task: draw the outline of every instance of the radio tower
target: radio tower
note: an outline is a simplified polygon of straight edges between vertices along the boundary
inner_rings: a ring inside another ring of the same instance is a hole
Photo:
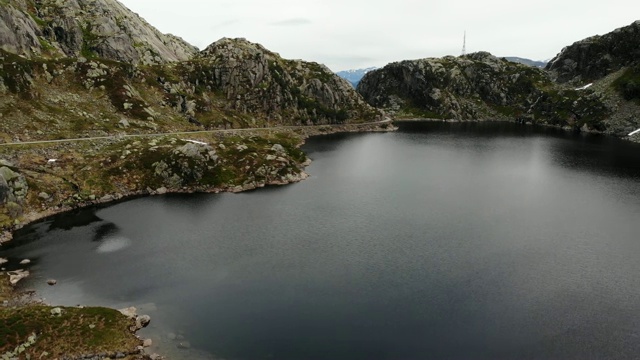
[[[463,57],[466,53],[466,31],[465,29],[463,40],[462,55]]]

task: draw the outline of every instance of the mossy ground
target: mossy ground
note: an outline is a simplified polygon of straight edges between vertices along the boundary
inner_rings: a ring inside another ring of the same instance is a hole
[[[115,354],[119,352],[125,354],[134,353],[141,342],[129,329],[135,322],[126,317],[116,310],[97,307],[77,308],[63,308],[59,316],[53,315],[51,311],[53,307],[27,301],[9,283],[7,274],[0,271],[0,303],[4,303],[0,308],[0,357],[9,354],[21,359],[51,359],[63,356],[72,358],[92,354]],[[35,342],[18,355],[15,350],[27,343],[32,335],[35,335]]]
[[[20,354],[21,358],[56,358],[64,356],[73,358],[91,354],[114,354],[119,352],[125,354],[135,351],[140,342],[128,329],[134,322],[116,310],[96,307],[86,308],[77,308],[63,307],[60,316],[52,314],[52,307],[40,305],[29,305],[13,308],[0,308],[0,355],[12,352],[21,345],[27,343],[30,336],[35,335],[35,343],[27,348]]]

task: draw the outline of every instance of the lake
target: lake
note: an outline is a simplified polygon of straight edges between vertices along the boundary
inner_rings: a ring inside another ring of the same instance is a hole
[[[605,136],[572,134],[550,129],[503,123],[402,123],[400,131],[392,133],[343,134],[311,138],[303,148],[314,162],[307,168],[310,178],[300,183],[237,194],[167,195],[141,198],[56,216],[22,229],[0,255],[11,259],[10,267],[29,257],[32,274],[21,287],[35,290],[51,304],[68,305],[135,306],[152,317],[152,324],[140,334],[155,341],[152,350],[176,359],[535,359],[636,358],[640,356],[640,146]],[[178,343],[188,341],[191,349],[178,349]],[[45,284],[48,278],[58,279],[56,287]]]

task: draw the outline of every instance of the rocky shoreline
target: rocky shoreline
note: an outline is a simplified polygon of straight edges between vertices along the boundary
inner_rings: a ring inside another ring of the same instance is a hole
[[[301,181],[307,178],[309,175],[303,172],[298,175],[289,177],[286,181],[279,180],[275,180],[268,182],[257,182],[243,186],[239,186],[223,188],[201,188],[195,187],[183,189],[169,189],[162,187],[155,190],[148,189],[144,190],[125,193],[119,193],[111,195],[107,195],[101,198],[76,204],[75,206],[69,206],[50,208],[42,211],[29,213],[25,215],[21,224],[13,229],[3,231],[0,235],[0,245],[12,240],[14,232],[32,223],[63,213],[87,207],[115,203],[137,197],[146,196],[163,195],[173,193],[218,193],[227,192],[236,193],[253,190],[267,186],[284,185]]]
[[[240,185],[224,186],[217,186],[195,185],[174,188],[163,186],[153,189],[147,186],[145,189],[107,194],[99,198],[89,198],[76,202],[71,205],[57,206],[27,212],[21,218],[20,223],[0,232],[0,246],[4,243],[12,240],[14,232],[31,223],[62,213],[86,207],[106,204],[141,196],[163,195],[169,193],[215,193],[228,192],[235,193],[253,190],[267,186],[284,185],[301,181],[309,176],[302,170],[299,174],[287,174],[287,177],[255,181]],[[312,136],[319,136],[339,133],[362,132],[388,132],[398,130],[389,120],[383,122],[360,124],[352,124],[299,127],[289,130],[301,139],[296,145],[298,149],[303,145],[306,139]],[[306,160],[298,164],[304,168],[310,164],[310,159]],[[263,133],[262,130],[255,130],[255,133],[248,133],[243,135],[250,136]]]

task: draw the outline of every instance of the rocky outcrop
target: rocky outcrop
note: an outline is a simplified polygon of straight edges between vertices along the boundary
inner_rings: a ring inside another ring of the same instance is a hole
[[[594,36],[577,42],[564,48],[560,53],[549,62],[546,68],[555,80],[561,83],[585,83],[602,78],[625,67],[640,63],[640,20],[601,36]]]
[[[0,142],[9,137],[17,140],[101,136],[121,131],[154,133],[181,130],[271,127],[282,125],[298,125],[360,123],[382,120],[383,113],[367,104],[346,81],[338,77],[323,65],[296,60],[286,60],[260,46],[241,39],[224,39],[213,44],[192,60],[152,66],[140,66],[98,58],[26,59],[20,56],[0,50],[0,92],[5,95],[0,101]]]
[[[193,101],[187,98],[180,101],[180,107],[191,116],[207,116],[207,112],[215,105],[216,100],[225,100],[224,109],[237,111],[243,114],[259,114],[270,123],[299,124],[331,124],[358,121],[373,121],[382,117],[382,113],[366,104],[349,83],[334,74],[325,65],[297,60],[287,60],[257,44],[241,39],[230,39],[224,38],[207,47],[194,60],[180,64],[180,71],[183,75],[179,84],[165,84],[171,91],[191,95]]]
[[[16,7],[13,5],[0,3],[0,48],[11,53],[31,55],[42,53],[42,46],[39,40],[42,35],[42,31],[34,19],[25,12],[21,10],[22,6]]]
[[[186,60],[190,58],[197,52],[196,48],[176,36],[163,34],[116,0],[11,0],[0,4],[0,49],[29,57],[38,56],[99,57],[134,64],[156,64]]]
[[[383,108],[399,117],[415,117],[460,120],[516,120],[524,122],[541,123],[580,128],[586,126],[591,129],[604,130],[602,122],[610,111],[591,90],[558,90],[543,70],[497,58],[486,52],[480,52],[460,57],[433,58],[391,63],[383,68],[367,73],[356,90],[372,105]]]

